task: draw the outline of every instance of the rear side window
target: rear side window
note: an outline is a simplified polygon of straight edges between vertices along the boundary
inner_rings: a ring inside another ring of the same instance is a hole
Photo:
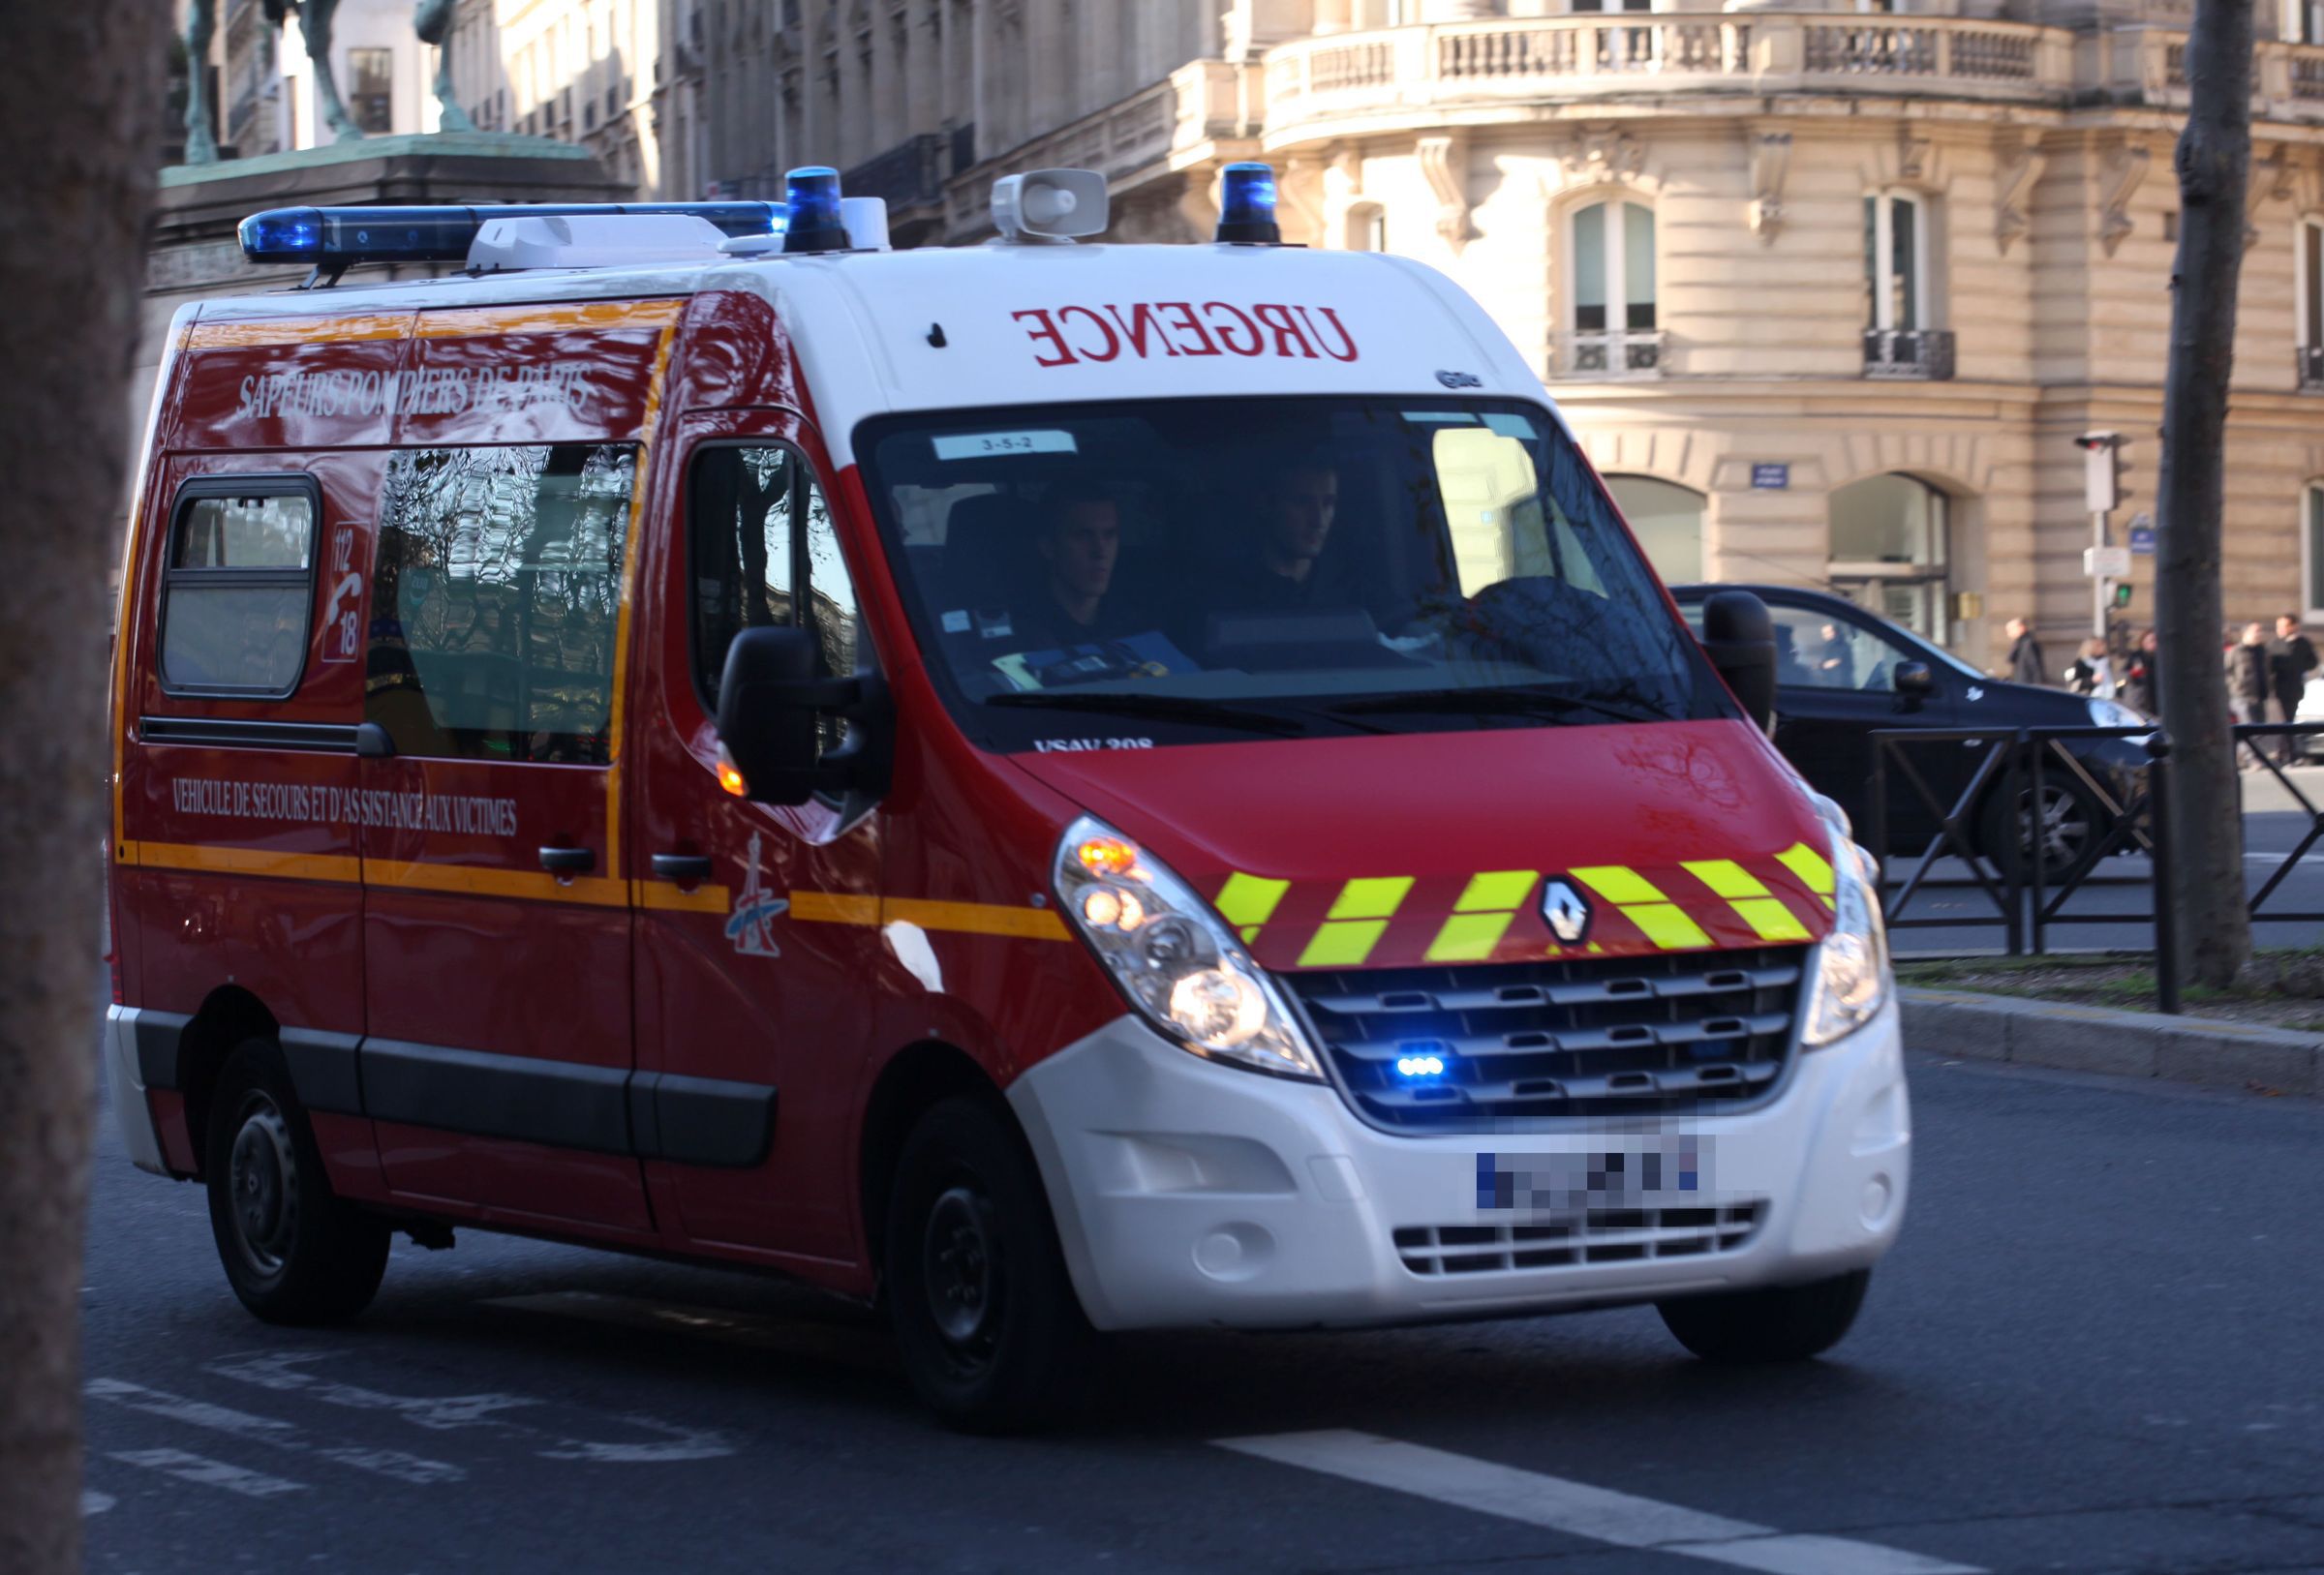
[[[380,542],[367,664],[367,718],[386,729],[399,754],[508,761],[608,765],[620,590],[637,457],[635,444],[580,444],[412,450],[391,457],[382,496]]]
[[[195,481],[181,493],[173,519],[165,577],[160,647],[162,683],[167,692],[280,699],[296,688],[309,644],[318,489],[309,477]]]

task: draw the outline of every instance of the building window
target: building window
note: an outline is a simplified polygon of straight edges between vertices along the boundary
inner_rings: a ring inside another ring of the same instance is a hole
[[[400,755],[607,765],[620,578],[637,455],[634,444],[571,444],[406,450],[390,456],[381,498],[381,528],[367,679],[366,718],[385,728]]]
[[[1375,203],[1360,203],[1350,209],[1346,220],[1348,248],[1352,250],[1384,254],[1390,250],[1386,210],[1382,205]]]
[[[1842,487],[1831,494],[1828,579],[1837,592],[1938,644],[1948,644],[1949,497],[1914,476],[1892,472]]]
[[[285,698],[295,689],[308,649],[317,495],[307,478],[236,480],[229,482],[196,482],[179,500],[165,577],[160,641],[162,682],[168,692]]]
[[[1872,308],[1869,326],[1875,329],[1911,331],[1927,327],[1927,229],[1922,200],[1910,195],[1884,194],[1865,197],[1865,249]]]
[[[1643,475],[1609,474],[1605,477],[1608,490],[1659,577],[1667,584],[1698,583],[1704,578],[1703,521],[1707,500],[1704,495],[1675,484]]]
[[[359,129],[368,135],[384,135],[393,132],[393,50],[380,47],[360,47],[348,50],[350,86],[349,109]]]
[[[1622,199],[1595,202],[1575,211],[1569,223],[1569,343],[1559,370],[1564,376],[1632,376],[1656,374],[1660,367],[1660,339],[1658,334],[1654,210],[1642,203]]]
[[[2298,382],[2303,389],[2324,389],[2324,217],[2304,218],[2296,227]]]
[[[2305,594],[2305,622],[2324,622],[2324,479],[2309,483],[2305,490],[2302,537],[2303,584]]]
[[[2309,45],[2324,44],[2324,0],[2286,0],[2284,37],[2287,42]]]
[[[1615,12],[1624,13],[1645,13],[1654,10],[1653,0],[1571,0],[1569,10],[1574,15],[1592,15]]]
[[[1920,197],[1899,193],[1882,193],[1864,198],[1864,250],[1870,312],[1864,338],[1865,376],[1872,378],[1943,379],[1953,376],[1953,337],[1932,324],[1935,303],[1931,270],[1932,205]]]

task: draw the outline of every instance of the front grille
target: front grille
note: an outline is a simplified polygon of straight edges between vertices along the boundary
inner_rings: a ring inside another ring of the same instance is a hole
[[[1340,1086],[1360,1115],[1376,1126],[1398,1132],[1503,1131],[1544,1119],[1705,1112],[1752,1102],[1773,1090],[1788,1065],[1808,949],[1795,946],[1748,951],[1447,967],[1289,973],[1287,977],[1326,1047]],[[1417,1063],[1419,1075],[1399,1071],[1399,1061]]]
[[[1714,1255],[1739,1250],[1753,1237],[1766,1210],[1764,1199],[1721,1205],[1662,1208],[1591,1209],[1559,1223],[1407,1227],[1393,1230],[1393,1244],[1406,1270],[1421,1276],[1452,1276]]]

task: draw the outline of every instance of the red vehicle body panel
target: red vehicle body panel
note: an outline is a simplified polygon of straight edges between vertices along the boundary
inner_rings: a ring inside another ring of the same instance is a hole
[[[1464,883],[1479,870],[1542,869],[1576,846],[1664,883],[1719,946],[1756,946],[1760,937],[1676,872],[1686,859],[1735,860],[1762,880],[1810,935],[1828,929],[1827,904],[1776,857],[1823,836],[1813,809],[1769,749],[1740,722],[1496,731],[992,758],[953,728],[919,660],[857,471],[835,469],[780,321],[756,294],[714,290],[693,297],[196,324],[165,388],[121,621],[114,900],[126,1004],[187,1017],[245,1000],[279,1026],[457,1066],[465,1055],[625,1090],[632,1141],[586,1147],[511,1136],[482,1118],[387,1119],[373,1103],[311,1115],[333,1186],[346,1196],[417,1214],[782,1266],[846,1291],[873,1287],[860,1189],[867,1118],[883,1068],[919,1045],[964,1051],[999,1087],[1125,1010],[1104,973],[1050,906],[1048,868],[1060,829],[1086,807],[1141,839],[1206,893],[1238,872],[1290,883],[1279,909],[1247,936],[1261,963],[1289,969],[1349,877],[1414,875],[1412,900],[1389,924],[1370,965],[1417,961]],[[168,742],[143,737],[145,717],[355,727],[366,719],[366,661],[345,659],[324,614],[355,609],[371,630],[382,483],[396,449],[561,441],[639,444],[618,620],[607,766]],[[686,478],[709,444],[780,443],[804,457],[824,493],[897,719],[889,791],[869,813],[752,803],[719,790],[718,739],[693,679]],[[279,703],[169,696],[155,668],[170,503],[190,478],[310,475],[321,491],[311,644],[297,692]],[[660,1089],[772,1091],[772,1130],[756,1162],[693,1162],[636,1139]],[[169,1169],[199,1170],[199,1089],[157,1085],[148,1096]],[[1532,912],[1514,921],[1495,956],[1540,956],[1556,944]],[[1605,915],[1588,948],[1616,954],[1651,946],[1618,912]],[[588,849],[593,867],[562,878],[542,866],[543,848]],[[708,857],[708,877],[664,877],[654,856]],[[1442,772],[1448,737],[1462,749],[1457,795]],[[490,805],[457,819],[431,806]]]

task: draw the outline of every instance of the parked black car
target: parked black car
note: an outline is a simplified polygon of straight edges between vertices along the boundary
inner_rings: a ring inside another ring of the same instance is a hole
[[[1863,839],[1871,837],[1875,730],[1918,727],[1936,731],[2142,725],[2144,717],[2116,702],[1993,679],[1925,640],[1835,594],[1789,586],[1675,585],[1671,593],[1699,636],[1703,599],[1716,591],[1745,590],[1762,598],[1771,614],[1777,645],[1777,746],[1813,788],[1841,803]],[[2092,778],[2083,782],[2064,762],[2045,762],[2039,838],[2045,881],[2078,875],[2094,862],[2114,810],[2139,789],[2148,757],[2137,739],[2068,740],[2068,750]],[[1988,750],[1982,743],[1912,748],[1909,757],[1929,787],[1948,807],[1960,798]],[[1886,857],[1918,855],[1937,833],[1937,818],[1891,766]],[[1971,819],[1976,849],[1998,862],[2005,837],[2001,775],[1997,771]],[[2031,783],[2021,790],[2019,851],[2027,849]]]

